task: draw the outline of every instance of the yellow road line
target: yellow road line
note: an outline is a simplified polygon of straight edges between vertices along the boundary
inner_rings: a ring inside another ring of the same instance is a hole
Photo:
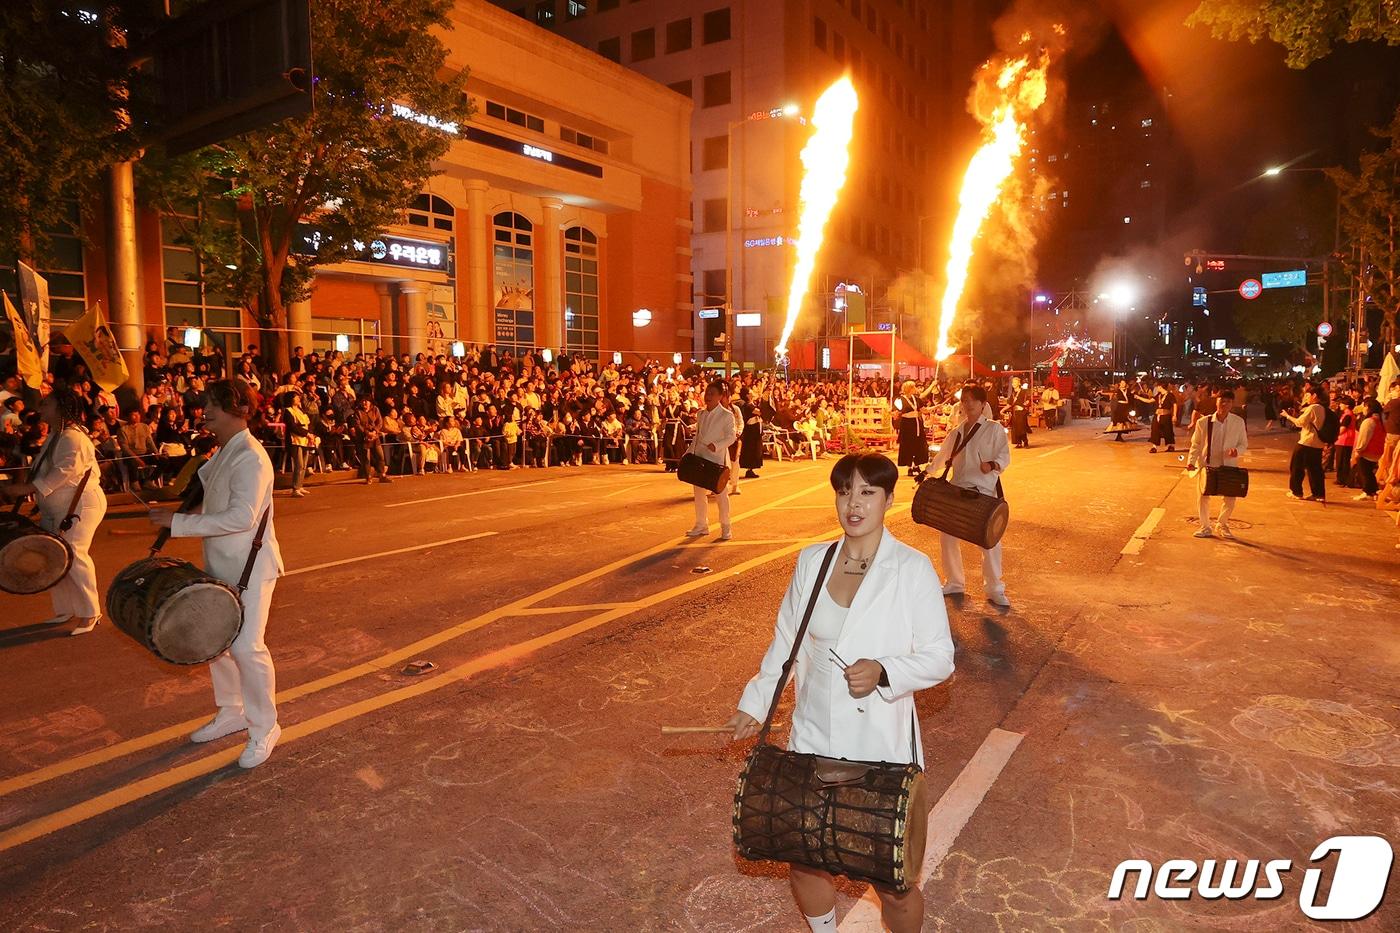
[[[668,541],[606,564],[416,641],[404,647],[330,675],[281,691],[277,695],[277,703],[284,703],[328,689],[359,677],[373,674],[418,656],[427,650],[532,607],[565,591],[676,547],[674,543]],[[205,717],[180,723],[0,781],[0,797],[155,746],[183,737],[205,722]],[[732,517],[732,524],[748,519],[828,486],[825,481]]]
[[[581,612],[605,610],[634,606],[637,604],[630,602],[614,602],[582,605],[539,607],[519,610],[514,615],[518,617],[541,616]]]

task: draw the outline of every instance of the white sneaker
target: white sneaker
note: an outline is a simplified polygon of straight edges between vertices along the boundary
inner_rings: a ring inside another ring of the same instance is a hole
[[[1217,524],[1216,532],[1223,538],[1233,540],[1235,537],[1229,525],[1223,522]]]
[[[1374,500],[1374,496],[1367,494],[1363,492],[1353,497],[1353,501],[1363,501]]]
[[[1195,538],[1213,538],[1214,534],[1211,528],[1207,526],[1208,527],[1203,527],[1193,534]]]
[[[1011,604],[1003,592],[987,596],[987,601],[1001,608],[1010,608]]]
[[[94,630],[101,620],[101,614],[93,617],[85,624],[76,627],[69,632],[70,637],[85,634]]]
[[[238,760],[239,766],[245,769],[249,769],[259,766],[269,758],[281,734],[280,725],[275,724],[269,732],[261,737],[255,738],[250,735],[247,745]]]
[[[724,528],[721,532],[719,540],[723,541],[727,541],[731,540],[732,535],[730,529]]]
[[[242,711],[232,712],[221,709],[210,722],[194,731],[190,736],[191,742],[198,744],[206,743],[248,729],[248,723]]]
[[[688,537],[694,538],[708,535],[708,528],[697,528],[688,529],[684,534]]]
[[[942,588],[942,592],[944,596],[953,596],[964,595],[965,591],[963,587],[955,585],[950,583],[951,584],[945,584]]]

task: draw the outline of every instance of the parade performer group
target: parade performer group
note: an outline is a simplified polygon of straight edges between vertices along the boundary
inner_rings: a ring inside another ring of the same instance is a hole
[[[256,396],[249,385],[238,378],[210,383],[206,396],[205,425],[220,444],[217,453],[198,470],[205,493],[200,513],[155,510],[150,517],[154,525],[170,529],[172,537],[202,538],[205,569],[211,575],[233,586],[238,584],[259,533],[262,537],[243,596],[243,626],[229,650],[209,663],[218,713],[190,736],[193,742],[202,743],[247,730],[249,739],[238,761],[243,768],[253,768],[268,760],[281,734],[275,701],[275,669],[264,639],[275,582],[283,567],[272,518],[274,471],[266,450],[248,431],[247,419],[256,408]]]
[[[47,624],[75,623],[71,636],[93,631],[101,617],[96,570],[89,552],[93,538],[107,510],[107,498],[101,489],[95,448],[83,425],[83,403],[71,390],[60,386],[41,402],[39,412],[50,433],[37,456],[27,482],[9,484],[0,489],[8,501],[34,495],[39,506],[41,527],[63,538],[71,548],[73,559],[68,573],[49,590],[54,613]]]

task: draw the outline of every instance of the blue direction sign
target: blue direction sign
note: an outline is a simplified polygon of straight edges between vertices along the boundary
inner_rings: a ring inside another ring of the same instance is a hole
[[[1253,300],[1258,298],[1262,291],[1263,287],[1260,281],[1256,279],[1246,279],[1239,285],[1239,294],[1247,300]]]
[[[1300,269],[1288,271],[1265,273],[1261,276],[1261,284],[1264,289],[1294,287],[1302,287],[1307,285],[1307,269]]]

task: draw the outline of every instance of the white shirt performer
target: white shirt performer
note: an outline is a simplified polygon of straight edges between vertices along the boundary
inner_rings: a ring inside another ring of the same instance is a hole
[[[729,450],[737,437],[734,415],[720,403],[725,394],[723,384],[717,380],[708,386],[705,393],[705,408],[697,416],[696,433],[688,452],[720,465],[730,465]],[[709,534],[707,490],[696,485],[694,493],[696,519],[694,526],[685,533],[690,537],[700,537]],[[729,488],[722,488],[717,494],[722,540],[729,540],[731,536]]]
[[[247,383],[237,378],[210,383],[206,394],[205,423],[219,443],[219,451],[198,472],[205,491],[200,513],[151,512],[152,523],[170,528],[173,537],[202,537],[206,572],[231,585],[238,585],[264,513],[268,516],[261,547],[254,562],[247,589],[243,592],[243,627],[228,651],[211,662],[210,668],[218,711],[213,719],[190,736],[195,743],[206,742],[247,729],[249,738],[238,764],[249,769],[266,761],[280,736],[275,699],[275,670],[264,637],[274,586],[283,566],[272,519],[274,471],[266,451],[247,430],[247,417],[256,407],[256,399]]]
[[[737,740],[755,735],[767,712],[811,593],[821,587],[795,666],[796,698],[788,747],[794,751],[855,760],[923,763],[923,748],[917,732],[911,749],[911,726],[917,723],[913,693],[945,681],[954,671],[954,647],[936,573],[925,554],[897,540],[883,525],[899,476],[899,467],[880,454],[845,455],[830,474],[838,518],[844,532],[827,578],[817,579],[829,542],[803,548],[778,614],[774,635],[756,676],[746,686],[729,726]],[[823,871],[793,863],[789,874],[793,894],[813,931],[836,931],[833,878]],[[897,933],[919,930],[924,914],[922,893],[916,885],[903,895],[878,887],[886,925]],[[832,651],[850,664],[843,670],[832,656]]]
[[[930,465],[930,475],[937,475],[952,458],[950,481],[957,486],[973,489],[990,496],[998,496],[999,477],[1009,467],[1010,449],[1005,428],[999,423],[990,419],[985,388],[970,384],[961,390],[960,422],[956,430],[949,433]],[[966,583],[959,538],[940,531],[941,556],[947,580],[942,592],[948,596],[965,594]],[[1002,547],[1000,541],[994,548],[982,549],[984,591],[988,600],[999,607],[1009,607],[1002,575]],[[960,445],[962,449],[955,458],[952,454]]]
[[[98,624],[101,614],[95,566],[89,551],[94,536],[105,515],[108,503],[101,487],[101,477],[93,443],[82,426],[85,402],[67,388],[56,388],[39,406],[39,415],[50,428],[50,435],[34,460],[36,466],[27,483],[13,484],[3,489],[8,498],[34,494],[40,509],[40,527],[67,540],[74,557],[69,572],[49,590],[55,616],[45,621],[55,625],[75,620],[76,625],[69,635],[89,633]],[[72,506],[75,519],[65,531],[62,524]],[[81,487],[76,503],[73,498]]]
[[[1245,421],[1233,413],[1234,399],[1228,392],[1220,396],[1215,414],[1197,420],[1193,429],[1188,460],[1188,469],[1198,470],[1199,506],[1200,527],[1194,536],[1204,538],[1214,537],[1209,517],[1211,497],[1205,494],[1206,467],[1238,466],[1240,458],[1249,448]],[[1237,502],[1236,497],[1222,497],[1223,501],[1216,528],[1221,537],[1234,538],[1229,522]]]

